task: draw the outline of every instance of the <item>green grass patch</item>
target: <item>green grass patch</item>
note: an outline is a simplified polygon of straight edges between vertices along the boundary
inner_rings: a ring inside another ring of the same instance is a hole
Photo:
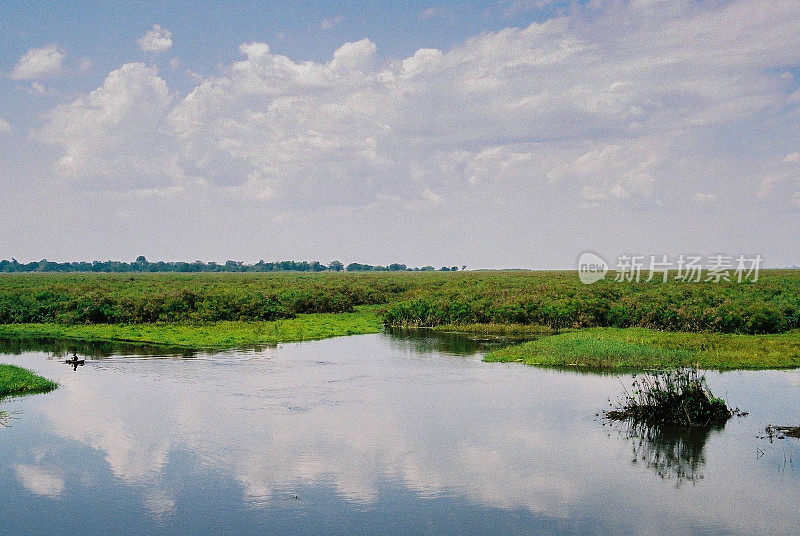
[[[0,364],[0,399],[9,396],[18,396],[28,394],[49,392],[53,390],[57,387],[56,383],[39,376],[23,368],[17,366],[5,364]]]
[[[520,362],[532,365],[564,367],[575,367],[613,371],[671,368],[687,366],[718,370],[795,368],[800,367],[800,329],[781,334],[759,335],[748,335],[708,333],[665,332],[641,328],[593,328],[546,337],[493,351],[486,355],[485,360],[497,362]]]
[[[312,340],[339,336],[374,333],[382,331],[383,325],[375,306],[365,306],[352,313],[329,313],[301,314],[294,318],[261,322],[246,322],[228,321],[198,324],[95,324],[73,325],[51,324],[12,324],[0,325],[0,338],[45,338],[90,341],[112,341],[138,343],[197,349],[216,349],[277,344],[281,342]]]

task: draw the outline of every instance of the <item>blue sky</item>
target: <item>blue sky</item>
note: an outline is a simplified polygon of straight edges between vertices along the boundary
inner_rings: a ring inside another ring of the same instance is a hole
[[[592,250],[611,257],[621,254],[762,254],[769,265],[800,265],[796,250],[800,205],[800,7],[794,1],[738,0],[594,0],[587,2],[511,0],[484,2],[286,2],[4,3],[0,6],[0,216],[0,257],[25,259],[148,258],[225,260],[302,259],[568,269],[583,250]]]
[[[299,61],[325,61],[342,43],[367,37],[375,42],[383,58],[404,58],[420,48],[448,48],[484,31],[494,31],[510,26],[524,26],[570,9],[569,2],[410,2],[291,2],[271,1],[249,2],[73,2],[57,3],[37,0],[29,2],[5,2],[0,7],[0,71],[9,72],[17,59],[29,49],[56,42],[66,53],[74,72],[81,59],[91,61],[92,68],[52,82],[53,88],[66,92],[89,91],[98,86],[109,71],[129,61],[149,59],[161,67],[167,67],[171,58],[179,58],[184,67],[200,74],[214,74],[220,64],[227,64],[239,58],[237,48],[242,42],[256,41],[268,43],[273,51]],[[3,76],[0,80],[0,115],[8,120],[29,118],[57,100],[52,98],[31,99],[18,89],[19,84]],[[169,53],[153,58],[138,48],[136,40],[156,23],[168,28],[174,37],[174,44]],[[189,91],[193,85],[182,76],[172,76],[167,68],[161,72],[178,90]],[[328,19],[334,27],[322,31],[321,26]]]
[[[169,28],[175,38],[171,54],[179,57],[187,67],[201,73],[213,72],[215,66],[238,59],[237,46],[243,42],[256,41],[269,43],[274,52],[287,55],[296,60],[324,61],[343,43],[368,37],[377,44],[382,56],[400,58],[408,56],[420,48],[448,48],[484,31],[494,31],[510,26],[525,26],[536,20],[543,20],[569,7],[567,2],[548,3],[542,7],[512,2],[300,2],[263,1],[257,2],[55,2],[38,1],[6,2],[0,5],[0,48],[3,70],[9,70],[17,58],[30,49],[46,43],[58,43],[72,58],[89,57],[96,68],[81,81],[74,81],[69,87],[95,87],[107,72],[123,63],[143,56],[135,41],[155,23]],[[335,21],[341,17],[330,30],[320,30],[323,20]]]

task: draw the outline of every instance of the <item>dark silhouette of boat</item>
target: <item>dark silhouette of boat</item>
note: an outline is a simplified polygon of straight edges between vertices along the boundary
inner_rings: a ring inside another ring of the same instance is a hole
[[[73,357],[66,360],[65,363],[69,365],[73,366],[73,370],[77,370],[78,365],[79,366],[84,366],[85,363],[85,359],[79,359],[76,354],[77,353],[73,353]]]

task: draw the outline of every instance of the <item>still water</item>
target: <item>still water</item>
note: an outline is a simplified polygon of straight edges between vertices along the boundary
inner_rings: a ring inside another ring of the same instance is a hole
[[[74,347],[90,357],[76,372],[62,362],[70,344],[0,345],[0,362],[22,365],[61,383],[53,393],[5,400],[0,406],[11,418],[9,427],[0,427],[0,534],[83,534],[777,534],[800,534],[800,444],[797,439],[771,440],[760,438],[767,424],[800,424],[800,371],[708,373],[711,389],[751,415],[732,419],[724,429],[696,436],[635,438],[623,426],[608,427],[597,415],[630,384],[630,376],[594,375],[481,362],[482,344],[462,338],[383,333],[212,354],[157,355],[164,351],[122,350],[106,346]]]

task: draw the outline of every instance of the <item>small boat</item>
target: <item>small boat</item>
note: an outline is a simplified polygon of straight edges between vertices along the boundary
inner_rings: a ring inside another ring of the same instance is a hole
[[[78,365],[79,366],[84,366],[85,362],[85,359],[78,359],[76,353],[73,353],[73,357],[66,360],[65,359],[65,363],[72,366],[73,370],[77,370]]]

